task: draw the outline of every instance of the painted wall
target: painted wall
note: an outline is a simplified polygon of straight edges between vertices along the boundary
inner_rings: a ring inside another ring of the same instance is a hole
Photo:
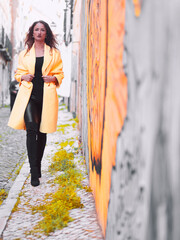
[[[88,58],[87,94],[88,103],[87,107],[88,111],[89,149],[90,157],[89,161],[90,177],[90,183],[95,197],[98,216],[103,230],[105,233],[107,218],[107,213],[111,180],[111,172],[112,168],[115,164],[116,148],[116,142],[126,116],[127,98],[127,79],[124,73],[122,60],[123,54],[124,25],[125,9],[125,1],[89,1],[88,8],[88,31],[87,35],[88,39],[88,50],[87,48]]]
[[[179,79],[180,49],[179,41],[180,35],[180,28],[179,30],[180,19],[179,15],[180,5],[179,1],[153,1],[142,1],[141,8],[138,15],[131,1],[126,1],[125,29],[126,33],[124,44],[125,48],[124,57],[126,65],[125,70],[128,77],[128,99],[127,118],[122,131],[117,140],[116,167],[112,170],[111,183],[110,199],[108,211],[108,221],[106,231],[106,239],[122,239],[173,240],[180,239],[180,233],[179,224],[180,212],[179,161],[180,157],[179,146],[179,112],[180,96],[178,92],[180,85]]]
[[[142,240],[180,240],[180,185],[179,176],[180,166],[179,162],[180,156],[179,146],[180,142],[179,132],[180,126],[180,83],[179,79],[180,73],[180,46],[179,42],[180,36],[180,3],[176,0],[153,0],[149,1],[137,0],[87,0],[81,2],[81,25],[80,48],[75,62],[79,62],[79,92],[73,98],[80,98],[78,114],[80,121],[83,149],[89,169],[89,177],[95,200],[99,221],[106,239],[115,240],[133,239]]]
[[[82,150],[85,157],[86,162],[88,171],[89,173],[89,162],[88,139],[88,125],[87,102],[87,12],[86,1],[78,1],[74,1],[73,14],[73,28],[72,51],[72,62],[71,83],[70,102],[69,107],[70,111],[74,114],[74,117],[77,116],[79,120],[79,124],[80,134],[79,139],[82,144]]]
[[[114,7],[115,1],[107,2],[109,1],[82,1],[81,12],[81,23],[86,23],[81,25],[81,36],[79,37],[80,47],[79,51],[74,47],[72,53],[73,57],[73,61],[72,65],[76,66],[79,63],[80,72],[76,73],[77,70],[72,72],[72,85],[74,85],[75,73],[77,78],[76,97],[72,88],[71,100],[76,106],[76,112],[80,121],[79,125],[81,132],[81,138],[83,146],[83,150],[86,160],[89,172],[90,182],[94,195],[96,203],[96,207],[100,223],[105,235],[111,178],[111,172],[112,168],[115,164],[116,148],[116,141],[123,125],[124,120],[126,116],[127,98],[127,79],[123,70],[123,48],[125,8],[125,1],[121,1]],[[76,5],[74,12],[74,21],[76,22],[78,9]],[[74,26],[74,31],[77,33],[78,28]],[[119,11],[122,11],[122,15],[119,18]],[[106,21],[109,17],[110,21]]]

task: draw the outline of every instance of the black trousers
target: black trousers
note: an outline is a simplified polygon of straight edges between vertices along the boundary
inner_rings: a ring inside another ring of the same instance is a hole
[[[26,142],[28,156],[31,170],[31,174],[36,178],[37,176],[40,177],[41,175],[41,162],[43,155],[46,143],[46,133],[41,133],[39,130],[41,120],[42,106],[42,101],[38,101],[30,98],[30,99],[25,112],[24,117],[26,127],[26,131],[27,135]]]

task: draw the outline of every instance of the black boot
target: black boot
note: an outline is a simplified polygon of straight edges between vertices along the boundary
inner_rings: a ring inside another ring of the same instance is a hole
[[[40,185],[40,183],[38,173],[38,168],[36,167],[32,167],[31,170],[31,185],[35,187],[36,186]]]
[[[40,164],[38,163],[37,171],[38,173],[37,174],[38,178],[41,178],[42,174],[41,176],[41,161]],[[30,172],[31,174],[31,170],[30,168]]]
[[[41,176],[41,161],[40,164],[38,166],[38,178],[41,178],[42,174]]]
[[[36,124],[34,123],[29,123],[26,125],[27,129],[27,149],[30,166],[31,178],[31,185],[33,186],[37,186],[40,184],[38,176],[38,159],[37,155],[38,151],[38,140],[37,142],[38,137],[37,132],[38,134],[38,129]]]
[[[46,144],[47,134],[45,133],[38,132],[38,151],[37,149],[38,153],[38,162],[37,160],[38,168],[38,175],[40,179],[41,177],[41,163],[45,147]]]

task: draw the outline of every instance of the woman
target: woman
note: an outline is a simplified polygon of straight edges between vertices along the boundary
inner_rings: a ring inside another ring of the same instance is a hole
[[[62,61],[60,53],[56,47],[57,42],[49,26],[46,22],[39,20],[41,21],[34,22],[30,28],[25,40],[25,45],[28,47],[20,53],[18,67],[14,78],[20,83],[20,88],[13,107],[8,124],[11,127],[15,129],[26,129],[27,142],[26,140],[27,150],[30,166],[31,178],[31,186],[37,186],[40,184],[39,179],[41,176],[41,162],[46,142],[46,133],[56,132],[58,112],[58,99],[56,87],[59,87],[64,77],[62,66]]]

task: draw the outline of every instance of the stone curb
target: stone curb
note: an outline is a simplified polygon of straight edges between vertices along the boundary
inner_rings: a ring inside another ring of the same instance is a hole
[[[1,206],[0,207],[0,238],[2,238],[2,235],[5,228],[8,220],[15,205],[17,201],[19,194],[20,193],[25,181],[27,178],[29,174],[29,166],[28,159],[27,157],[21,169],[19,174],[16,178],[8,194],[8,196]]]

